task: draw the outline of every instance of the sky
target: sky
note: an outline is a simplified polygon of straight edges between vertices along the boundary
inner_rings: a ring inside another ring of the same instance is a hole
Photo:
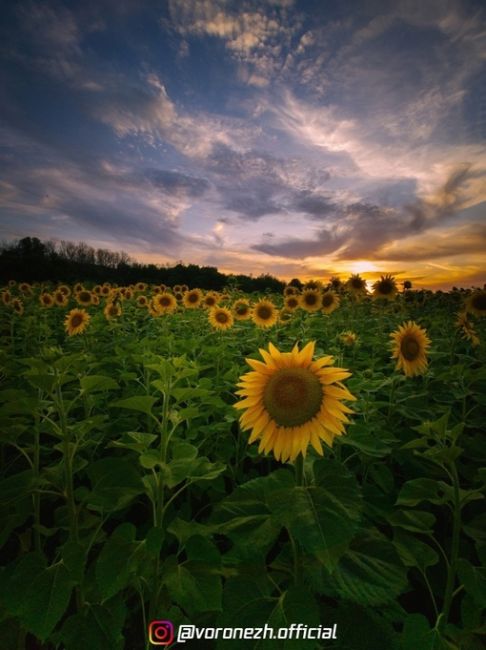
[[[480,0],[151,0],[11,1],[3,3],[0,35],[0,240],[8,241],[34,235],[44,240],[84,241],[91,246],[125,251],[137,261],[164,264],[180,262],[214,266],[227,273],[271,274],[281,278],[321,279],[358,273],[371,281],[385,272],[430,289],[483,285],[486,278],[486,12]]]

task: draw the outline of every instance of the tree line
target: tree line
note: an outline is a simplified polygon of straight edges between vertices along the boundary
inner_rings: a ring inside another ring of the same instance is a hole
[[[253,277],[242,274],[224,274],[218,271],[216,267],[177,263],[173,265],[142,264],[134,260],[124,251],[116,252],[101,248],[96,249],[83,242],[76,243],[68,241],[42,241],[36,237],[26,237],[15,242],[5,243],[0,246],[0,281],[3,285],[9,280],[32,282],[86,282],[101,283],[106,281],[123,285],[139,282],[168,285],[185,284],[192,288],[197,287],[209,290],[220,290],[232,287],[248,292],[269,290],[273,292],[283,291],[285,283],[268,274]]]

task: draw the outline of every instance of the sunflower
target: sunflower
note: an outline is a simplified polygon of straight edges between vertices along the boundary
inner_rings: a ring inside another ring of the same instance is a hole
[[[7,289],[3,291],[2,290],[1,296],[3,304],[7,306],[8,305],[11,303],[12,297],[9,290]]]
[[[404,323],[395,331],[390,335],[394,343],[391,357],[397,359],[396,368],[403,371],[406,376],[411,377],[425,372],[427,368],[428,362],[426,354],[430,343],[426,330],[422,328],[413,321],[409,321]]]
[[[201,289],[194,289],[185,292],[184,295],[183,302],[186,308],[195,309],[199,307],[202,301],[203,295]]]
[[[97,296],[101,295],[101,291],[102,289],[101,285],[95,285],[93,289],[93,294],[97,295]]]
[[[339,291],[342,287],[342,282],[339,277],[335,276],[332,276],[329,283],[331,289],[332,288],[335,291]]]
[[[123,298],[126,300],[131,300],[133,296],[133,291],[132,289],[127,287],[123,293]]]
[[[297,295],[299,292],[298,288],[292,285],[289,285],[285,287],[283,292],[284,296]]]
[[[412,289],[412,282],[409,280],[405,280],[403,283],[403,287],[404,291]]]
[[[66,285],[60,285],[57,289],[57,290],[62,292],[66,297],[69,297],[71,294],[71,289]]]
[[[309,288],[304,290],[302,294],[301,294],[299,303],[301,308],[308,312],[317,312],[321,307],[321,292],[316,289]]]
[[[59,289],[54,292],[54,299],[55,303],[57,306],[61,306],[63,307],[67,305],[68,301],[68,296],[61,290]]]
[[[105,284],[101,287],[101,295],[106,297],[106,296],[110,295],[111,291],[111,287]]]
[[[477,316],[482,316],[486,315],[486,288],[481,290],[477,290],[467,297],[465,304],[466,311],[473,314]]]
[[[345,346],[352,347],[357,344],[358,340],[358,335],[352,331],[348,330],[341,333],[339,337],[341,341]]]
[[[82,333],[86,328],[89,322],[90,318],[89,314],[83,309],[79,309],[75,308],[70,311],[67,315],[64,322],[65,329],[69,336],[76,335]]]
[[[346,288],[353,296],[358,297],[367,293],[366,281],[358,274],[354,274],[349,277],[346,283]]]
[[[254,305],[252,312],[252,318],[255,324],[263,328],[267,328],[272,326],[278,321],[278,311],[273,303],[268,300],[263,299]]]
[[[333,357],[327,355],[313,362],[315,340],[299,350],[297,343],[291,352],[281,352],[270,342],[268,351],[259,349],[264,362],[256,360],[245,359],[253,370],[241,376],[237,394],[244,398],[234,406],[238,409],[246,409],[240,418],[242,430],[252,429],[249,444],[260,439],[259,452],[273,452],[276,459],[283,462],[292,461],[301,453],[304,457],[310,443],[319,455],[323,454],[321,440],[332,446],[334,437],[344,434],[344,423],[349,421],[346,415],[353,412],[341,401],[357,399],[340,383],[352,374],[344,369],[332,367]]]
[[[75,294],[83,290],[84,290],[84,288],[82,284],[78,282],[74,285],[73,290]]]
[[[121,316],[122,310],[121,306],[117,303],[112,302],[108,302],[105,307],[103,311],[105,318],[108,320]]]
[[[467,316],[467,312],[464,311],[457,314],[457,320],[455,324],[458,329],[459,327],[462,331],[461,333],[463,338],[467,340],[471,341],[472,346],[475,347],[479,345],[480,341],[479,337],[476,332],[472,323],[468,320]]]
[[[173,286],[173,290],[174,294],[176,293],[180,293],[182,292],[182,288],[181,285],[177,284]]]
[[[182,292],[174,292],[174,297],[178,303],[182,302],[184,296]]]
[[[340,298],[333,291],[329,290],[322,294],[321,301],[322,313],[329,314],[336,310],[340,302]]]
[[[31,295],[32,293],[32,288],[30,284],[24,282],[19,285],[19,289],[23,294],[27,295]]]
[[[137,298],[137,305],[142,308],[148,306],[148,300],[146,296],[144,295],[139,295]]]
[[[189,289],[188,285],[184,284],[182,284],[180,289],[182,293],[188,292],[189,290]]]
[[[380,280],[377,280],[373,285],[373,298],[378,299],[393,300],[397,293],[397,287],[395,278],[388,274],[386,274],[381,276]]]
[[[39,301],[42,307],[45,308],[51,308],[54,304],[54,298],[51,294],[47,292],[43,292],[39,297]]]
[[[218,293],[214,291],[209,291],[204,297],[203,302],[203,306],[207,308],[211,308],[217,305],[217,304],[220,298]]]
[[[290,312],[294,311],[299,308],[300,304],[300,300],[298,295],[294,295],[290,294],[285,297],[284,302],[284,307],[286,310]]]
[[[140,282],[138,282],[135,287],[138,292],[142,292],[146,290],[147,286],[146,283]]]
[[[212,326],[216,329],[226,330],[232,327],[234,322],[233,315],[230,310],[224,307],[219,307],[217,306],[210,309],[208,316],[209,321]]]
[[[23,304],[21,300],[17,298],[13,298],[11,305],[13,309],[17,314],[21,316],[24,312],[24,308]]]
[[[8,286],[12,288],[16,286],[17,282],[14,280],[12,279],[8,281]]]
[[[321,282],[317,280],[311,280],[306,283],[305,284],[303,288],[305,292],[305,290],[321,290],[322,288],[322,282]]]
[[[75,294],[75,298],[79,305],[85,306],[89,306],[93,303],[91,291],[83,289]]]
[[[155,295],[152,301],[152,305],[154,310],[159,314],[163,314],[170,313],[176,310],[177,306],[177,302],[175,297],[171,293],[166,292]]]
[[[244,299],[239,299],[233,304],[232,309],[234,316],[235,320],[246,320],[251,318],[251,308],[248,300]]]

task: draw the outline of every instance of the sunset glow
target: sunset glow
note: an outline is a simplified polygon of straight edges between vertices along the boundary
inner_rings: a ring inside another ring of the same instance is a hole
[[[486,70],[485,15],[479,0],[424,3],[414,2],[332,3],[285,0],[168,0],[164,2],[30,0],[10,3],[3,11],[3,44],[1,125],[0,238],[7,241],[33,235],[43,239],[83,241],[92,246],[125,251],[136,260],[161,264],[181,262],[215,266],[226,273],[269,273],[283,279],[343,277],[357,272],[370,282],[387,272],[418,287],[482,286],[486,281]]]

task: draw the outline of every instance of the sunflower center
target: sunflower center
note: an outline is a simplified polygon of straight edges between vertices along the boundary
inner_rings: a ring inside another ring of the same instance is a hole
[[[363,285],[362,286],[362,281],[359,279],[354,279],[352,282],[352,284],[353,288],[357,289],[361,289]]]
[[[84,291],[79,293],[79,299],[83,302],[87,302],[91,300],[91,294],[88,292]]]
[[[309,370],[305,368],[283,368],[275,372],[270,378],[264,390],[263,397],[263,403],[268,413],[279,426],[286,427],[292,427],[301,425],[311,420],[320,410],[323,398],[322,386],[318,378]]]
[[[307,294],[305,297],[305,301],[308,306],[314,306],[317,302],[317,296],[314,294]]]
[[[271,318],[272,314],[272,311],[270,307],[264,305],[259,307],[257,313],[259,318],[263,320],[267,320]]]
[[[171,302],[170,298],[166,297],[164,297],[160,299],[160,305],[163,307],[168,307],[171,303]]]
[[[419,356],[420,352],[420,346],[418,342],[415,337],[409,335],[404,337],[400,345],[400,350],[403,357],[408,361],[414,361]]]
[[[486,311],[486,293],[481,293],[473,297],[471,303],[474,308],[481,311]]]
[[[292,308],[296,307],[298,303],[297,299],[296,299],[292,297],[292,298],[289,299],[287,303],[288,307]]]
[[[196,303],[198,300],[198,295],[193,293],[188,295],[188,300],[191,303]]]
[[[214,298],[212,297],[207,297],[205,301],[206,305],[211,306],[213,306],[215,303],[216,302]]]
[[[393,284],[387,281],[382,281],[379,286],[379,290],[382,294],[387,295],[391,293],[393,289]]]
[[[246,315],[246,314],[248,310],[248,306],[246,305],[238,305],[236,309],[236,313],[239,315]]]
[[[225,324],[228,322],[228,317],[226,313],[222,312],[217,312],[215,316],[215,318],[218,323]]]
[[[322,304],[324,307],[328,307],[329,306],[333,303],[334,299],[332,295],[333,294],[327,294],[323,296],[322,300]]]
[[[71,327],[75,328],[79,326],[83,323],[83,316],[79,314],[76,314],[72,316],[71,323]]]

